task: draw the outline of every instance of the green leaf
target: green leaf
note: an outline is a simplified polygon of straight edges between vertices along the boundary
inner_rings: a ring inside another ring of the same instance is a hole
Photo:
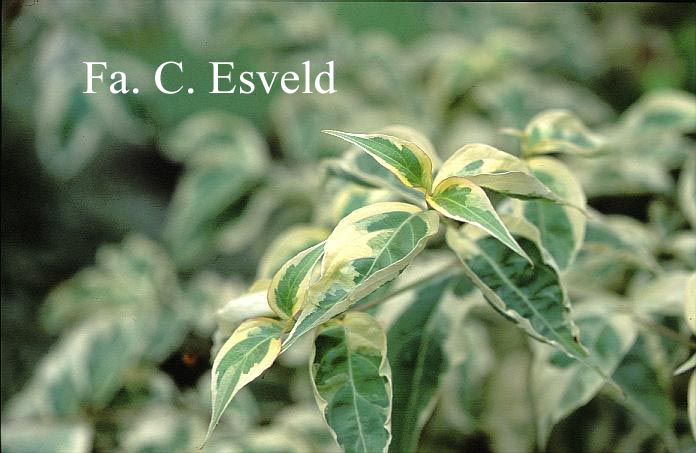
[[[438,308],[446,291],[450,290],[454,279],[447,277],[427,284],[415,291],[407,308],[390,324],[387,335],[387,350],[394,377],[394,398],[392,418],[392,431],[394,436],[390,450],[396,452],[409,452],[416,451],[421,430],[434,410],[435,402],[442,379],[449,366],[449,360],[445,350],[445,343],[450,325],[449,314],[441,312]]]
[[[212,395],[212,413],[211,420],[204,443],[208,440],[224,411],[230,403],[237,392],[260,375],[273,364],[280,351],[283,323],[267,318],[253,318],[242,323],[222,347],[215,358],[212,369],[211,391]]]
[[[430,191],[432,184],[432,163],[426,152],[412,142],[388,135],[378,134],[355,134],[329,130],[325,130],[324,132],[342,139],[362,149],[376,159],[379,163],[397,176],[402,183],[409,187],[425,192]]]
[[[522,149],[523,156],[531,156],[540,154],[559,153],[576,154],[586,156],[596,154],[602,143],[601,138],[590,131],[577,116],[566,110],[548,110],[537,115],[529,122],[523,134]]]
[[[534,347],[535,355],[531,371],[532,390],[536,413],[538,442],[544,448],[554,425],[578,408],[590,401],[603,387],[605,380],[593,370],[542,343]],[[577,323],[583,334],[583,343],[590,349],[591,359],[605,375],[611,375],[616,369],[635,341],[637,332],[634,324],[628,315],[618,313],[609,308],[612,301],[592,301],[597,303],[582,305],[577,318]]]
[[[566,206],[544,200],[516,201],[515,209],[538,228],[543,246],[553,257],[560,270],[567,268],[574,260],[583,243],[585,233],[586,215],[577,208],[585,208],[586,200],[582,188],[568,168],[559,160],[548,157],[531,158],[528,163],[535,176],[554,192],[560,199],[567,203]]]
[[[463,177],[450,177],[438,183],[432,194],[425,195],[429,205],[439,212],[448,217],[459,221],[473,224],[488,232],[497,239],[523,257],[530,260],[514,239],[496,212],[484,191],[477,185]]]
[[[577,329],[570,316],[570,307],[567,297],[552,259],[538,245],[530,233],[522,231],[521,226],[510,226],[514,233],[525,233],[517,238],[521,247],[531,259],[531,263],[517,254],[494,238],[480,234],[465,227],[459,230],[450,227],[447,232],[447,242],[461,260],[466,274],[481,290],[489,303],[504,316],[517,324],[531,336],[556,347],[573,357],[582,358],[588,354],[580,342]]]
[[[434,186],[438,185],[448,178],[454,176],[464,177],[470,181],[480,186],[505,195],[527,199],[541,198],[558,201],[558,197],[553,192],[534,176],[525,162],[512,155],[487,145],[481,144],[470,144],[461,148],[445,161],[435,177]]]
[[[653,429],[662,436],[668,445],[675,445],[673,426],[675,419],[675,409],[666,389],[661,380],[658,370],[651,364],[652,360],[646,345],[644,337],[640,336],[612,376],[614,380],[623,390],[626,398],[617,398],[617,402],[624,405],[633,412]],[[677,449],[670,448],[673,452]]]
[[[324,252],[324,243],[322,242],[301,252],[285,263],[275,275],[268,289],[268,304],[277,315],[285,319],[290,319],[301,309],[306,297],[308,288],[312,281],[313,272]]]
[[[317,403],[336,440],[345,452],[386,452],[391,439],[391,408],[392,402],[391,373],[387,359],[387,344],[384,332],[378,322],[368,314],[359,312],[350,312],[340,321],[330,321],[322,326],[315,339],[313,352],[310,358],[311,381]]]
[[[310,287],[305,305],[293,329],[283,343],[283,350],[287,349],[296,339],[320,324],[345,311],[358,301],[398,275],[425,246],[428,239],[438,232],[439,218],[435,211],[424,211],[413,205],[394,202],[384,202],[361,208],[341,220],[327,240],[324,247],[325,252],[320,279]]]

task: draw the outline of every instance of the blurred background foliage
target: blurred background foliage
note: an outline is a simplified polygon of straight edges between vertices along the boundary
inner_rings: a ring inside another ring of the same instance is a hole
[[[345,149],[320,130],[373,131],[397,122],[416,128],[430,138],[443,159],[465,143],[482,142],[516,153],[518,140],[499,130],[524,127],[534,115],[547,108],[568,108],[594,130],[611,137],[606,154],[594,159],[567,158],[598,213],[588,227],[587,243],[569,277],[578,293],[597,286],[617,297],[673,295],[696,265],[696,239],[688,210],[679,213],[677,191],[687,156],[694,162],[693,123],[653,131],[638,122],[655,93],[696,92],[696,16],[693,4],[490,4],[358,3],[325,4],[201,1],[33,1],[2,2],[2,355],[3,451],[52,451],[59,444],[71,451],[170,451],[193,448],[202,440],[209,413],[209,360],[215,326],[238,322],[239,313],[218,311],[225,302],[243,293],[256,276],[268,276],[279,264],[264,252],[295,241],[286,229],[311,223],[318,238],[345,213],[335,206],[340,187],[322,174],[371,162],[334,159]],[[424,433],[422,448],[437,451],[534,449],[534,435],[524,412],[524,383],[515,380],[529,366],[522,334],[487,312],[466,321],[465,338],[476,350],[444,384],[458,399],[443,398]],[[234,402],[218,431],[226,433],[210,449],[256,451],[328,451],[335,448],[311,397],[305,361],[290,354]],[[604,393],[561,422],[549,440],[549,451],[653,450],[665,447],[654,433],[689,431],[685,413],[686,378],[676,378],[659,412],[672,415],[649,419],[648,430]],[[210,61],[231,61],[244,70],[299,71],[305,59],[317,64],[335,60],[337,94],[211,95]],[[636,342],[629,355],[638,366],[650,366],[660,383],[685,353],[673,343],[658,347],[652,337]],[[105,61],[142,91],[137,95],[111,95],[102,85],[99,94],[87,96],[85,61]],[[184,61],[184,77],[197,94],[164,95],[154,89],[154,68],[168,60]],[[645,279],[652,266],[682,269],[665,280]],[[677,311],[665,308],[654,321],[674,327]],[[364,200],[388,200],[389,193],[368,191]]]

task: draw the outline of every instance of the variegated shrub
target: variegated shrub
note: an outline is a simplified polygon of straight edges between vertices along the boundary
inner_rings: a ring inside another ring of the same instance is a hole
[[[588,159],[611,151],[615,138],[590,131],[575,115],[563,109],[537,114],[520,135],[521,157],[485,144],[467,144],[442,161],[426,137],[404,126],[394,126],[375,133],[323,131],[351,145],[344,158],[327,162],[325,182],[328,191],[318,216],[327,230],[310,227],[294,231],[269,249],[254,287],[271,316],[246,319],[217,352],[212,371],[212,418],[206,440],[236,393],[307,336],[314,337],[309,357],[309,376],[318,407],[339,447],[348,452],[417,451],[421,430],[432,414],[439,395],[452,379],[466,378],[456,373],[479,352],[466,343],[467,313],[482,309],[481,300],[533,340],[525,373],[528,396],[534,400],[537,446],[545,446],[555,424],[604,390],[652,425],[668,449],[678,449],[679,442],[670,428],[673,412],[660,395],[651,400],[635,386],[638,378],[648,393],[658,383],[659,371],[642,362],[652,344],[639,333],[640,328],[656,327],[639,306],[627,308],[620,296],[584,287],[576,272],[601,255],[603,246],[642,267],[651,265],[637,255],[641,246],[619,236],[610,223],[587,207],[585,192],[564,157]],[[672,115],[693,126],[693,111],[668,99],[626,119],[625,124],[658,122],[661,115]],[[680,193],[685,216],[690,217],[694,203],[692,159],[688,160]],[[694,275],[685,297],[685,319],[694,327]],[[689,389],[692,424],[694,407],[694,377]],[[694,366],[694,357],[677,371],[682,372]],[[639,363],[638,376],[626,374]],[[451,350],[461,340],[465,351]],[[694,347],[685,337],[680,342]]]

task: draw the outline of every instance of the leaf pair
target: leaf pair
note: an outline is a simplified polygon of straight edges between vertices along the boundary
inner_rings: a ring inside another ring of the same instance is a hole
[[[422,192],[431,207],[447,217],[463,222],[471,223],[487,231],[504,244],[525,258],[530,259],[512,236],[494,209],[483,188],[506,195],[526,199],[542,199],[560,201],[553,192],[534,176],[529,167],[516,157],[486,145],[478,144],[464,146],[444,162],[433,181],[433,164],[428,154],[413,142],[384,134],[355,134],[336,131],[325,131],[364,150],[395,175],[408,187]]]
[[[424,211],[417,207],[406,203],[384,202],[359,209],[342,219],[326,240],[298,253],[281,267],[270,282],[267,294],[269,306],[281,320],[266,318],[253,318],[242,323],[222,347],[213,364],[213,415],[206,440],[210,435],[227,405],[238,391],[268,368],[282,351],[286,350],[301,336],[347,310],[355,303],[398,275],[425,246],[428,239],[438,232],[439,218],[434,211]],[[283,334],[289,330],[289,334],[283,339]]]

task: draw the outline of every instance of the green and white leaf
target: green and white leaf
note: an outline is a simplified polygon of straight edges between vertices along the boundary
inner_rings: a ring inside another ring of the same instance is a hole
[[[414,144],[424,152],[430,160],[432,165],[432,170],[437,170],[442,165],[442,161],[437,152],[432,142],[422,133],[410,127],[403,125],[397,124],[381,128],[378,133],[400,138],[401,139]]]
[[[552,255],[560,270],[567,268],[573,262],[583,243],[586,224],[586,215],[577,208],[585,209],[586,199],[582,188],[570,170],[559,160],[549,157],[535,157],[527,161],[535,176],[554,192],[557,196],[568,205],[563,205],[545,200],[513,201],[513,212],[524,217],[536,226],[539,231],[544,248]]]
[[[291,319],[301,309],[306,297],[317,264],[323,255],[324,251],[324,241],[299,253],[284,264],[273,278],[268,289],[268,304],[277,315],[284,319]]]
[[[450,177],[437,184],[432,193],[425,196],[429,205],[439,212],[448,217],[459,221],[473,224],[485,230],[508,247],[525,258],[529,259],[512,236],[496,212],[486,194],[479,186],[463,177]]]
[[[211,383],[212,405],[212,415],[205,441],[209,438],[225,410],[239,390],[259,376],[272,365],[280,352],[283,323],[267,318],[254,318],[246,321],[241,324],[223,346],[216,356],[213,363]]]
[[[488,145],[480,144],[469,144],[458,150],[443,163],[434,180],[433,185],[437,186],[446,179],[453,176],[464,177],[480,186],[505,195],[527,199],[541,198],[558,201],[558,197],[547,187],[532,174],[531,170],[525,162],[512,155]]]
[[[267,146],[257,130],[245,120],[220,112],[203,112],[186,120],[165,142],[167,153],[185,163],[186,169],[177,186],[170,205],[164,235],[177,263],[185,267],[194,265],[200,257],[214,248],[219,231],[215,228],[216,220],[226,209],[241,198],[263,175],[269,161]]]
[[[311,225],[293,226],[275,238],[267,248],[259,263],[257,274],[258,279],[272,278],[285,263],[300,252],[317,244],[325,240],[331,232],[325,228]]]
[[[517,239],[519,244],[531,259],[531,263],[492,237],[483,235],[466,227],[459,230],[453,228],[447,229],[447,243],[455,252],[461,261],[466,275],[479,287],[487,301],[504,316],[518,325],[531,336],[556,347],[573,357],[580,359],[587,356],[587,352],[580,342],[578,330],[570,315],[570,305],[553,260],[539,245],[538,230],[534,236],[535,228],[521,220],[516,224],[508,223],[512,232],[520,234]]]
[[[295,325],[283,344],[284,351],[298,338],[320,324],[345,311],[355,303],[398,275],[425,246],[428,239],[437,233],[440,219],[435,211],[424,211],[413,205],[394,202],[385,202],[358,209],[340,221],[325,243],[320,279],[310,287],[305,305]]]
[[[630,133],[636,133],[648,135],[663,132],[687,133],[696,130],[696,96],[685,91],[667,90],[648,93],[632,106],[622,115],[621,124],[624,129]]]
[[[310,358],[311,381],[317,403],[335,439],[345,452],[387,452],[391,439],[391,417],[392,395],[391,372],[387,358],[387,341],[381,325],[367,313],[350,312],[340,321],[329,321],[320,328],[315,339],[313,352]]]
[[[605,380],[593,370],[540,342],[534,346],[535,355],[531,371],[532,392],[537,420],[537,432],[539,444],[543,450],[554,425],[578,408],[590,401],[603,387]],[[628,315],[617,313],[609,307],[611,302],[602,304],[591,304],[587,303],[580,306],[576,322],[583,334],[583,342],[590,351],[592,361],[599,367],[605,375],[612,375],[635,341],[637,333],[635,325]]]
[[[362,149],[376,159],[379,163],[397,176],[401,182],[407,186],[421,191],[425,193],[431,190],[432,184],[432,163],[427,153],[414,143],[393,136],[380,134],[356,134],[327,130],[323,132],[342,139]]]
[[[236,295],[222,305],[216,312],[216,316],[218,323],[230,329],[230,335],[232,330],[237,328],[243,321],[250,318],[259,317],[273,316],[274,312],[270,309],[267,297],[270,280],[266,279],[255,281],[252,285],[245,293]]]
[[[544,111],[535,116],[528,124],[523,133],[522,142],[522,156],[532,156],[540,154],[559,153],[567,153],[585,156],[596,154],[603,142],[599,136],[590,131],[578,117],[569,111],[556,109]]]
[[[355,210],[375,203],[389,201],[397,201],[401,198],[398,194],[391,190],[383,188],[372,187],[352,182],[337,178],[332,178],[325,185],[325,196],[322,203],[317,207],[317,217],[320,223],[333,227],[343,218]],[[406,187],[398,183],[402,187]]]

